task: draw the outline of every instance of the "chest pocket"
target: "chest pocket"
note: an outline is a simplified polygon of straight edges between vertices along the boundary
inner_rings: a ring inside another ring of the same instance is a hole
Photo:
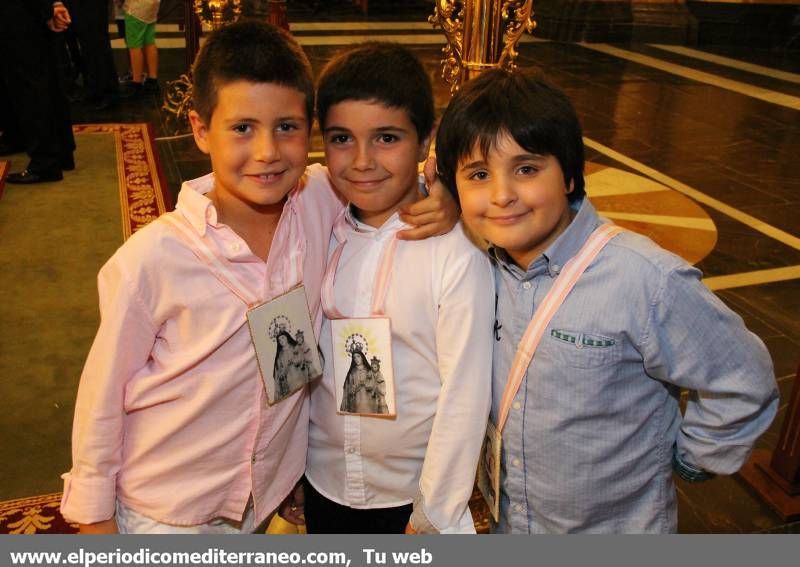
[[[620,336],[615,337],[588,332],[559,329],[550,329],[545,338],[541,341],[540,348],[544,347],[546,355],[558,363],[577,368],[597,368],[616,363],[620,360],[622,349],[622,340]]]

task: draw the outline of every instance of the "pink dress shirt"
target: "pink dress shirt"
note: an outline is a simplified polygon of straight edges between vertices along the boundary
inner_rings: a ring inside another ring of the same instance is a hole
[[[246,322],[246,305],[221,283],[164,221],[155,221],[132,236],[102,268],[98,277],[101,323],[81,377],[76,406],[72,443],[73,465],[65,479],[62,514],[73,522],[92,523],[113,517],[116,502],[165,524],[196,525],[221,517],[240,520],[252,493],[256,526],[272,513],[303,473],[307,449],[308,397],[306,389],[274,406],[268,406]],[[321,325],[320,290],[332,225],[342,206],[321,166],[310,166],[299,188],[290,193],[265,264],[232,229],[218,222],[215,208],[205,194],[213,188],[213,174],[183,184],[174,215],[183,215],[198,233],[209,235],[217,254],[226,258],[238,275],[270,300],[298,282],[283,281],[284,267],[306,238],[303,279],[317,336]]]

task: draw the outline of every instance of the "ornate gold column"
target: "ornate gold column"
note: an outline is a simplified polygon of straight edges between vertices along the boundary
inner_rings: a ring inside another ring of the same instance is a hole
[[[443,48],[443,77],[451,86],[451,91],[455,92],[463,82],[478,75],[487,68],[496,67],[514,69],[517,55],[516,46],[523,32],[531,32],[535,26],[532,16],[532,0],[436,0],[434,13],[428,20],[435,27],[441,27],[447,39],[447,46]]]

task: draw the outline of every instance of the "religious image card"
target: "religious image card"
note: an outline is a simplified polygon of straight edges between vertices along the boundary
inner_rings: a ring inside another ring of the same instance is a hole
[[[489,419],[482,447],[477,473],[477,485],[495,521],[499,520],[499,495],[500,473],[500,462],[502,438],[494,424]]]
[[[396,417],[395,396],[395,388],[391,347],[391,330],[389,318],[377,318],[352,318],[331,320],[334,376],[334,390],[336,394],[337,413],[379,417]]]
[[[270,405],[277,403],[304,387],[307,383],[321,376],[322,369],[304,287],[300,286],[270,301],[260,305],[248,311],[247,317],[260,371]]]

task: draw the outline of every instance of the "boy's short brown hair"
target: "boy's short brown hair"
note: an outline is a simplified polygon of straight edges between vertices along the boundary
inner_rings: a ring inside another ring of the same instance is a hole
[[[432,130],[435,116],[432,85],[428,75],[418,58],[408,49],[397,44],[385,42],[368,42],[347,49],[339,53],[325,65],[319,76],[317,94],[317,113],[321,131],[325,130],[328,111],[333,105],[346,101],[373,101],[389,107],[405,110],[416,131],[420,142],[428,137]]]
[[[271,83],[296,89],[306,96],[306,116],[311,128],[314,104],[313,76],[310,64],[303,50],[289,33],[267,23],[253,20],[241,20],[216,31],[209,37],[200,50],[193,65],[193,97],[194,107],[204,122],[209,122],[217,103],[217,94],[220,87],[239,80],[257,83]]]

